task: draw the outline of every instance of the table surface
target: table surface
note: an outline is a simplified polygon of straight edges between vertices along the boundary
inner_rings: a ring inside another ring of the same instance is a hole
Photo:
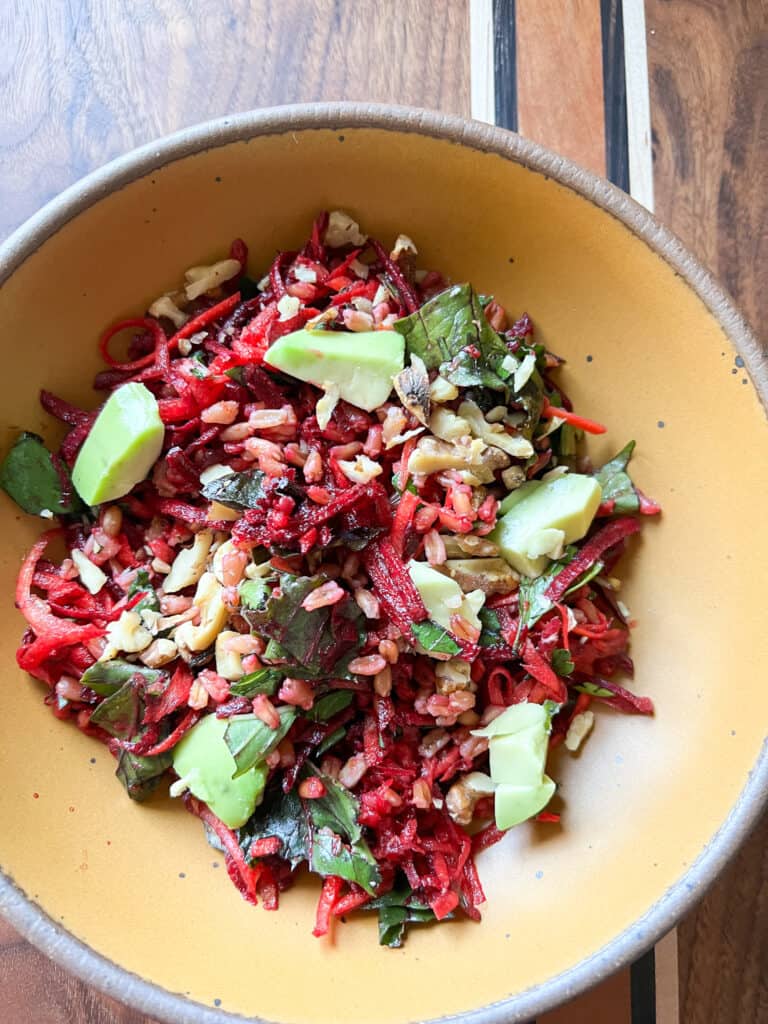
[[[468,0],[216,0],[7,0],[0,8],[0,238],[6,235],[63,188],[113,157],[179,128],[224,114],[283,103],[345,99],[410,104],[469,116],[472,107]],[[645,0],[647,68],[641,46],[639,76],[649,82],[655,212],[724,283],[760,335],[768,325],[768,0]],[[610,116],[615,84],[602,60],[618,13],[615,0],[496,0],[496,19],[509,19],[502,36],[516,45],[517,65],[497,49],[497,109],[524,134],[603,174],[617,163],[603,119]],[[768,1021],[768,821],[764,820],[719,881],[679,928],[680,1003],[682,1024],[758,1024]],[[146,1018],[100,995],[53,965],[0,920],[0,980],[6,1020],[21,1024],[150,1024]],[[643,0],[624,0],[624,19],[637,23]],[[473,18],[491,7],[490,0],[471,0]]]

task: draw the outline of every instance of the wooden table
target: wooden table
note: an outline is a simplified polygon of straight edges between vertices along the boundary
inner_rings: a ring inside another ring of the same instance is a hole
[[[768,0],[645,0],[549,0],[119,0],[7,0],[0,8],[0,237],[5,236],[61,189],[109,159],[173,130],[223,114],[282,103],[347,99],[409,104],[480,117],[514,128],[627,187],[669,225],[729,289],[759,333],[768,327]],[[768,820],[764,820],[721,880],[679,929],[680,1017],[685,1024],[759,1024],[768,1020]],[[145,1018],[114,1003],[65,974],[0,921],[1,1019],[18,1024],[151,1024]]]

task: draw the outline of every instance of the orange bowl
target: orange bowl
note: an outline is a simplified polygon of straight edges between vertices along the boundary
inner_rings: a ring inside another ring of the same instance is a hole
[[[580,757],[559,757],[553,768],[564,803],[563,827],[522,825],[478,860],[488,898],[483,921],[415,931],[400,951],[377,947],[374,922],[356,918],[338,930],[333,946],[310,936],[317,889],[308,880],[286,894],[276,915],[243,903],[193,819],[167,798],[136,806],[125,799],[106,751],[44,710],[41,687],[17,671],[13,654],[24,624],[12,607],[15,574],[40,525],[1,499],[0,589],[8,614],[0,630],[5,712],[0,720],[1,911],[34,943],[88,982],[159,1019],[198,1024],[248,1018],[302,1024],[392,1024],[439,1019],[494,1024],[523,1021],[569,998],[641,954],[693,904],[737,847],[760,812],[768,781],[763,693],[768,644],[762,602],[768,552],[756,530],[768,499],[767,365],[764,354],[722,291],[666,230],[619,190],[515,135],[476,123],[412,110],[345,105],[275,109],[203,125],[122,158],[61,195],[11,238],[0,253],[0,340],[4,370],[2,420],[7,448],[20,426],[55,436],[36,399],[42,386],[92,407],[97,334],[116,318],[139,313],[187,267],[221,255],[236,235],[248,240],[254,272],[268,264],[275,250],[299,243],[318,209],[342,207],[387,241],[403,230],[418,243],[421,262],[496,295],[509,309],[533,315],[539,340],[568,359],[562,380],[580,409],[609,425],[609,435],[591,446],[597,459],[635,437],[637,482],[665,508],[634,548],[622,597],[639,623],[633,638],[637,690],[655,699],[653,720],[603,714]]]

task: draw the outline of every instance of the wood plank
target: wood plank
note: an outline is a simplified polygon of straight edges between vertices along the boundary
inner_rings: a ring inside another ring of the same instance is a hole
[[[157,4],[79,0],[67,4],[12,1],[0,5],[0,37],[3,41],[3,65],[15,72],[1,80],[3,98],[0,115],[0,237],[4,237],[53,196],[85,174],[130,149],[188,125],[227,114],[283,103],[346,99],[411,104],[469,116],[468,8],[464,0],[358,0],[352,5],[331,0],[217,0],[213,3],[166,0]]]
[[[766,194],[766,168],[768,164],[768,3],[764,0],[679,0],[674,4],[651,0],[646,4],[650,77],[656,212],[727,287],[762,338],[768,336],[768,198]],[[687,1024],[708,1024],[713,1021],[744,1024],[768,1021],[768,820],[766,816],[731,866],[698,907],[679,927],[681,1019]]]
[[[768,207],[766,199],[766,168],[768,164],[768,0],[678,0],[674,5],[660,0],[647,0],[647,20],[657,217],[670,226],[731,292],[758,331],[765,335],[768,324]]]
[[[558,0],[516,0],[518,128],[521,134],[543,144],[603,176],[606,168],[602,58],[601,12],[599,0],[573,0],[565,4]]]

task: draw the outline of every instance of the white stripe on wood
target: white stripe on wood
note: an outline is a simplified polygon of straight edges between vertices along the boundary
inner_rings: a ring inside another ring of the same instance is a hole
[[[495,79],[494,56],[494,29],[493,0],[470,0],[469,16],[470,20],[470,59],[471,115],[474,119],[492,124],[495,124]]]
[[[628,154],[630,193],[634,199],[652,212],[654,208],[654,190],[647,48],[644,0],[622,0],[627,111]]]

